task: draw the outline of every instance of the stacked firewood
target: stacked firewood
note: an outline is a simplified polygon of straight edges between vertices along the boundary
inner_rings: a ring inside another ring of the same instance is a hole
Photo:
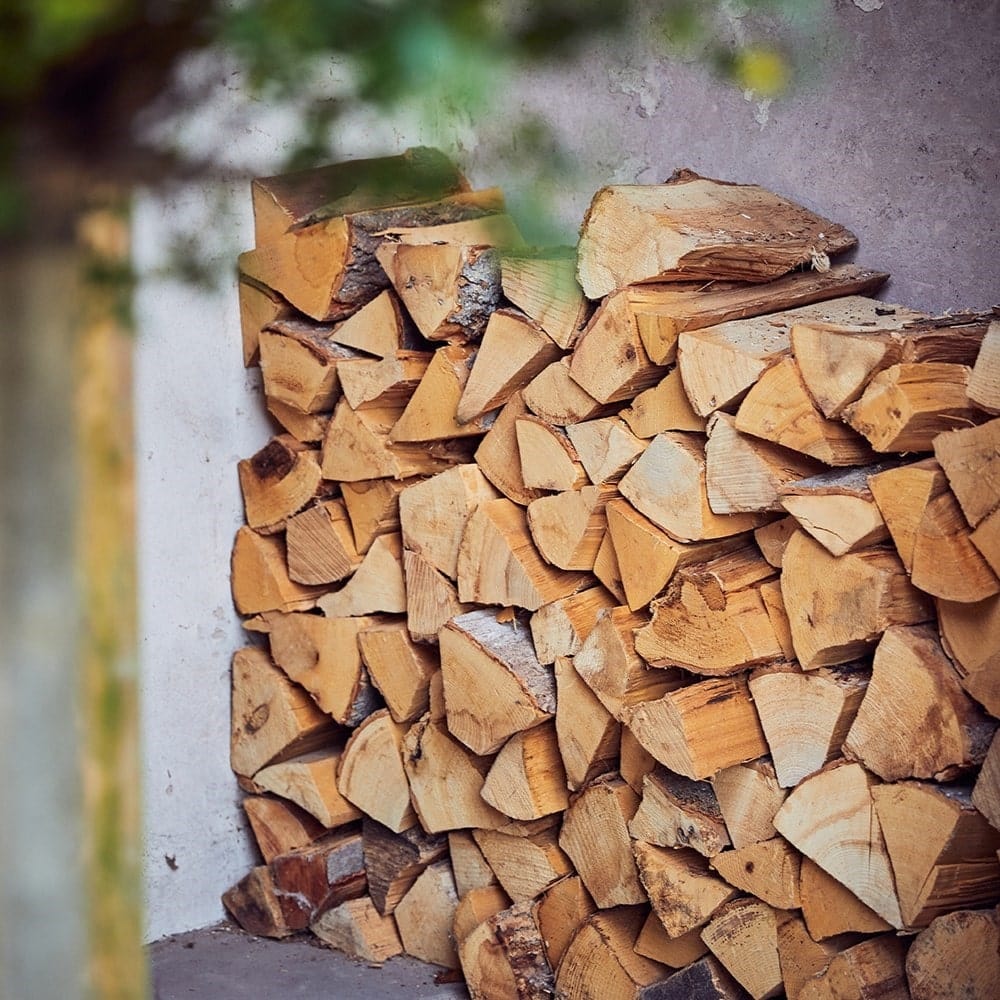
[[[238,467],[247,516],[232,550],[232,592],[251,638],[233,661],[232,762],[262,862],[223,897],[245,929],[276,938],[303,931],[372,963],[402,952],[462,972],[473,998],[989,997],[1000,979],[1000,737],[1000,323],[987,313],[933,317],[870,297],[888,275],[836,260],[857,242],[843,227],[756,186],[721,183],[682,170],[663,185],[606,187],[593,199],[575,252],[526,248],[497,190],[476,190],[437,152],[418,151],[254,182],[256,247],[240,257],[244,362],[259,365],[276,436]]]

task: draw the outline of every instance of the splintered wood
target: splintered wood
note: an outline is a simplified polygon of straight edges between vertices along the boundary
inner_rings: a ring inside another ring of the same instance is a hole
[[[261,861],[223,898],[247,931],[277,937],[303,932],[374,965],[402,952],[460,971],[474,1000],[994,996],[1000,895],[1000,406],[998,321],[987,313],[934,317],[872,298],[888,275],[831,259],[857,242],[844,228],[766,190],[679,173],[662,185],[607,187],[595,196],[575,251],[525,248],[497,190],[475,191],[441,153],[420,150],[254,182],[256,246],[241,257],[243,362],[259,365],[275,436],[237,466],[246,515],[232,550],[232,593],[250,639],[233,657],[231,757]]]

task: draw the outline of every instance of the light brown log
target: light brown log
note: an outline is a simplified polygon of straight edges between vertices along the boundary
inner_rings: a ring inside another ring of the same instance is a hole
[[[267,865],[252,868],[242,879],[223,893],[221,899],[226,910],[247,933],[263,937],[276,938],[286,937],[306,927],[309,919],[294,911],[286,915],[281,901],[275,892],[271,870]]]
[[[465,894],[460,894],[453,924],[452,934],[459,951],[460,959],[464,965],[463,945],[470,936],[485,920],[510,906],[512,901],[497,883],[484,887],[476,888]]]
[[[784,913],[778,921],[778,950],[783,982],[788,997],[798,997],[808,981],[825,970],[834,956],[855,941],[855,939],[836,938],[832,940],[814,941],[810,936],[804,920],[799,915]]]
[[[539,661],[544,664],[555,663],[558,657],[571,656],[577,653],[595,625],[601,610],[615,606],[615,598],[603,587],[595,586],[544,605],[533,614],[530,620],[532,638]]]
[[[601,909],[644,902],[645,898],[632,852],[628,826],[639,804],[639,798],[618,775],[610,774],[597,777],[576,795],[566,810],[559,839],[560,846],[570,858],[596,905]]]
[[[292,683],[284,673],[275,666],[265,651],[252,647],[245,647],[234,654],[232,664],[232,683],[230,761],[236,775],[251,777],[268,763],[289,758],[331,744],[339,731],[302,688]]]
[[[906,945],[902,939],[886,934],[860,942],[835,956],[826,970],[805,984],[799,994],[800,1000],[865,1000],[871,996],[886,1000],[910,1000],[904,965]]]
[[[705,417],[716,409],[732,410],[764,371],[791,351],[791,330],[800,324],[832,323],[843,326],[868,328],[877,324],[899,327],[908,319],[917,319],[921,314],[872,299],[853,295],[814,305],[807,305],[759,317],[736,320],[698,330],[681,333],[678,342],[678,362],[687,394],[695,412]]]
[[[555,726],[566,785],[571,790],[577,790],[599,774],[615,769],[618,761],[621,729],[620,725],[601,703],[577,672],[570,656],[558,656],[554,664],[557,692]]]
[[[790,628],[781,590],[780,577],[763,582],[760,586],[760,594],[785,661],[791,661],[795,659],[795,653],[792,641]]]
[[[470,443],[461,439],[440,441],[429,447],[424,444],[390,442],[389,435],[402,411],[399,407],[382,407],[354,411],[344,398],[336,407],[328,425],[323,448],[322,471],[325,478],[350,483],[374,479],[403,479],[419,475],[430,475],[469,460]]]
[[[845,762],[831,765],[806,779],[790,794],[776,814],[774,822],[778,831],[799,850],[840,882],[893,927],[901,928],[903,923],[888,853],[871,797],[870,786],[877,781],[858,763]]]
[[[291,800],[317,819],[326,828],[340,827],[362,816],[360,810],[342,796],[337,787],[337,776],[342,750],[330,748],[311,752],[298,757],[270,764],[254,774],[254,781],[262,789]]]
[[[634,630],[648,621],[646,613],[631,612],[625,607],[616,607],[601,614],[595,626],[574,658],[574,668],[612,716],[621,721],[628,706],[647,701],[679,686],[683,682],[678,670],[651,669],[635,650]]]
[[[505,891],[516,902],[528,902],[538,897],[550,886],[573,871],[572,863],[558,844],[557,817],[547,817],[532,831],[517,830],[508,833],[503,829],[473,829],[473,837]]]
[[[381,535],[392,534],[400,531],[399,498],[403,490],[421,481],[418,477],[400,481],[378,478],[340,484],[342,496],[350,521],[358,554],[363,555],[368,551],[375,539]]]
[[[515,392],[499,412],[492,426],[482,439],[475,453],[475,461],[483,475],[505,496],[514,502],[523,506],[543,494],[542,490],[526,487],[524,480],[516,434],[517,420],[529,413],[521,392]]]
[[[305,414],[315,414],[332,410],[341,395],[340,382],[337,368],[340,361],[359,357],[356,351],[331,341],[332,327],[326,324],[316,324],[301,316],[276,319],[259,333],[260,366],[264,391],[267,397]]]
[[[642,884],[648,893],[650,903],[669,936],[675,939],[707,923],[723,903],[736,896],[736,891],[723,880],[710,872],[707,859],[691,848],[665,848],[635,840],[633,848]]]
[[[691,847],[707,857],[713,857],[729,846],[730,841],[718,802],[711,784],[700,781],[696,782],[673,773],[660,766],[643,777],[640,803],[628,826],[630,836],[634,839],[666,847]]]
[[[540,724],[555,715],[555,680],[551,669],[539,663],[530,640],[526,618],[502,623],[491,609],[478,609],[452,619],[442,629],[440,635],[441,664],[449,731],[476,754],[495,753],[513,734]]]
[[[976,603],[962,603],[938,600],[936,604],[942,644],[954,663],[962,687],[995,717],[1000,717],[1000,596],[995,596]]]
[[[324,438],[331,413],[306,414],[276,399],[268,398],[266,402],[267,411],[282,428],[300,442],[308,444],[320,444]]]
[[[753,513],[718,515],[711,510],[707,490],[704,440],[699,435],[670,432],[664,432],[656,436],[619,483],[619,489],[635,508],[678,541],[689,542],[730,536],[754,528],[767,519],[767,514]]]
[[[645,921],[634,946],[637,953],[674,969],[681,969],[696,961],[709,950],[702,940],[700,930],[696,928],[676,938],[668,936],[664,927],[655,911],[651,911]]]
[[[991,745],[975,783],[972,793],[972,803],[996,830],[1000,830],[1000,735],[994,735]]]
[[[533,728],[513,735],[499,751],[486,777],[481,794],[484,800],[499,811],[514,819],[533,820],[565,809],[568,802],[567,778],[559,751],[555,722],[549,721]]]
[[[1000,320],[993,319],[990,323],[973,366],[968,387],[968,398],[975,404],[988,413],[1000,413]]]
[[[913,463],[886,470],[870,477],[869,485],[898,553],[907,571],[912,571],[916,542],[924,512],[931,501],[948,491],[946,478],[936,460],[928,458]]]
[[[696,414],[685,392],[679,367],[673,366],[658,384],[638,394],[627,408],[620,411],[620,416],[628,425],[638,438],[651,438],[663,431],[685,431],[704,432],[706,427],[705,417]]]
[[[366,815],[362,824],[362,838],[364,861],[370,898],[377,912],[383,915],[390,915],[419,875],[429,864],[439,860],[447,854],[448,842],[444,835],[428,835],[417,824],[397,833]]]
[[[634,943],[643,921],[643,911],[637,907],[616,907],[591,915],[580,927],[567,947],[557,971],[555,996],[560,999],[601,997],[610,1000],[638,1000],[646,995],[644,988],[662,978],[666,970],[662,965],[634,952]]]
[[[785,548],[789,540],[799,527],[797,522],[793,517],[789,516],[768,523],[754,530],[754,538],[762,553],[769,563],[776,568],[781,568]]]
[[[798,522],[803,529],[819,541],[833,555],[837,556],[886,541],[889,537],[889,531],[869,485],[869,477],[875,477],[887,469],[884,463],[855,469],[833,470],[794,482],[787,483],[779,492],[780,503]]]
[[[363,560],[356,550],[352,528],[343,500],[339,498],[320,502],[289,518],[286,524],[286,547],[289,578],[295,582],[310,585],[327,584],[337,582],[351,575]]]
[[[240,614],[249,615],[272,610],[304,610],[314,607],[318,596],[324,592],[325,588],[300,584],[290,578],[288,572],[285,540],[282,535],[262,536],[248,526],[242,526],[236,533],[231,560],[231,583],[234,605]]]
[[[335,324],[329,335],[331,341],[379,358],[392,357],[398,351],[419,350],[423,342],[393,291],[387,287],[346,319]]]
[[[463,897],[476,889],[499,886],[497,879],[469,830],[454,830],[447,833],[449,855],[459,896]]]
[[[393,918],[379,913],[368,896],[364,896],[357,899],[346,901],[323,912],[310,923],[310,930],[319,940],[335,949],[372,966],[379,966],[385,961],[403,953],[403,945]]]
[[[394,916],[406,954],[426,962],[450,968],[457,968],[459,963],[451,933],[458,898],[451,867],[445,858],[428,866],[418,877],[394,910]]]
[[[365,358],[348,359],[339,362],[337,370],[342,392],[351,407],[356,409],[391,407],[406,407],[425,374],[432,359],[432,353],[421,351],[397,351],[381,359]]]
[[[702,931],[702,936],[711,951],[755,1000],[778,996],[784,991],[778,951],[777,916],[773,908],[757,899],[736,899],[724,905]]]
[[[588,485],[590,481],[573,445],[563,429],[556,427],[537,417],[526,415],[516,420],[515,430],[522,474],[526,487],[535,490],[573,490]]]
[[[259,364],[259,340],[261,331],[275,320],[288,318],[294,310],[275,292],[246,278],[241,275],[238,285],[238,296],[243,359],[244,367],[250,367]]]
[[[403,551],[407,599],[407,627],[412,639],[418,642],[437,643],[439,631],[446,621],[455,616],[473,610],[476,605],[459,602],[456,585],[421,557],[407,550]]]
[[[970,369],[964,365],[939,362],[894,365],[876,375],[869,383],[861,398],[843,409],[843,419],[867,439],[877,452],[930,451],[934,438],[940,433],[981,421],[987,416],[968,402],[967,391]]]
[[[857,431],[836,420],[824,417],[809,394],[796,361],[793,357],[783,357],[761,374],[741,403],[735,419],[736,429],[808,456],[832,466],[868,465],[875,457],[869,444]]]
[[[567,247],[532,251],[519,250],[507,251],[502,255],[501,267],[503,292],[506,297],[540,325],[554,342],[564,349],[571,348],[589,319],[590,307],[575,277],[576,249]]]
[[[784,653],[761,594],[761,585],[774,576],[774,570],[751,544],[724,554],[706,563],[693,563],[679,570],[668,585],[665,594],[651,603],[653,615],[649,624],[637,630],[635,640],[637,653],[653,666],[676,666],[703,676],[723,676],[740,672],[753,665],[781,660]]]
[[[643,994],[643,1000],[715,1000],[743,1000],[747,994],[713,955],[704,955],[687,967],[676,972],[668,978],[651,986]]]
[[[618,604],[625,604],[626,598],[616,554],[609,534],[606,533],[596,556],[593,570],[593,574],[615,599]]]
[[[621,726],[619,770],[622,777],[639,796],[642,791],[642,784],[644,777],[656,767],[657,762],[639,742],[631,731],[627,727]]]
[[[596,298],[624,285],[659,277],[762,281],[776,278],[818,257],[835,254],[855,245],[856,239],[846,229],[758,186],[722,183],[686,170],[676,172],[669,182],[658,185],[624,185],[604,187],[594,196],[583,223],[578,251],[578,276],[587,297]]]
[[[547,366],[561,357],[562,352],[549,335],[536,323],[519,311],[511,309],[498,309],[490,316],[456,410],[456,419],[463,424],[505,404],[514,392],[522,389]]]
[[[362,616],[378,612],[391,613],[404,613],[407,608],[402,553],[402,542],[399,534],[379,535],[373,542],[356,571],[339,590],[328,593],[315,602],[328,617]]]
[[[540,498],[531,502],[527,509],[528,524],[536,549],[546,561],[562,570],[592,571],[607,525],[605,509],[608,502],[619,496],[617,488],[610,483],[600,486],[588,485],[578,490],[571,490]]]
[[[622,720],[648,752],[665,767],[693,779],[708,778],[723,768],[760,757],[767,752],[766,743],[744,677],[720,677],[706,679],[668,693],[658,700],[643,702],[626,709]]]
[[[904,925],[909,928],[925,927],[935,918],[952,910],[996,904],[1000,899],[1000,835],[976,809],[967,786],[940,786],[929,783],[905,781],[873,787],[872,796],[892,866]]]
[[[731,841],[737,850],[774,838],[777,832],[773,824],[774,816],[787,796],[787,792],[779,785],[773,763],[768,757],[724,768],[715,774],[712,781]]]
[[[906,956],[905,971],[912,1000],[935,1000],[940,997],[961,997],[970,1000],[991,1000],[996,994],[997,985],[1000,981],[1000,918],[995,910],[971,910],[963,909],[939,917],[914,940]]]
[[[569,359],[563,358],[546,366],[523,390],[523,401],[533,413],[550,423],[563,426],[607,415],[616,408],[611,404],[602,404],[582,388],[570,375]]]
[[[630,290],[626,289],[609,295],[601,302],[575,345],[569,369],[571,377],[591,396],[603,404],[630,399],[643,390],[657,384],[667,372],[663,365],[652,362],[643,345],[636,316],[630,301]]]
[[[633,434],[622,419],[617,416],[601,418],[570,425],[566,430],[591,483],[598,485],[608,482],[617,482],[646,447],[647,442]]]
[[[269,863],[276,856],[306,845],[312,842],[325,832],[325,828],[313,817],[291,802],[263,795],[251,795],[244,798],[242,804],[255,841],[265,862]]]
[[[994,573],[1000,578],[1000,507],[983,519],[970,535],[970,540]]]
[[[890,925],[857,897],[853,892],[807,857],[803,856],[801,863],[799,892],[802,902],[802,913],[810,935],[816,941],[835,941],[845,934],[869,934],[890,929]]]
[[[412,803],[423,828],[430,833],[476,827],[490,827],[502,824],[505,818],[482,800],[480,792],[491,761],[477,756],[451,737],[445,724],[425,717],[409,728],[403,742],[404,767],[410,786]]]
[[[983,761],[997,724],[965,692],[931,625],[888,628],[875,651],[870,684],[844,743],[845,755],[859,761],[886,781],[914,778],[949,780]]]
[[[917,624],[933,617],[933,608],[928,598],[912,586],[894,549],[874,547],[836,557],[804,532],[799,531],[791,538],[786,548],[782,564],[781,587],[795,649],[801,666],[805,669],[851,662],[874,646],[883,632],[894,625]],[[852,609],[851,616],[840,614],[844,606]]]
[[[555,970],[577,929],[597,910],[579,875],[568,875],[551,885],[532,905],[532,914],[541,934],[544,951],[551,967]]]
[[[428,709],[430,676],[439,669],[439,659],[433,648],[415,643],[411,638],[403,621],[391,621],[368,626],[357,633],[361,656],[372,682],[384,699],[392,718],[399,723],[413,722]]]
[[[756,671],[750,677],[749,686],[770,751],[779,784],[785,788],[795,787],[801,780],[841,754],[841,748],[860,707],[872,673],[861,664],[849,664],[804,671],[796,664],[788,663]]]
[[[423,481],[410,484],[399,495],[399,514],[404,546],[451,579],[456,578],[459,547],[466,524],[472,513],[481,502],[497,498],[499,494],[474,464],[458,465]]]
[[[732,886],[754,896],[775,909],[782,910],[798,909],[801,905],[800,886],[800,871],[801,855],[780,836],[738,849],[722,852],[711,858],[710,865]]]
[[[985,317],[975,314],[961,314],[932,318],[902,307],[881,304],[871,322],[853,329],[836,324],[807,322],[792,329],[791,337],[793,349],[810,392],[825,416],[832,418],[840,416],[845,406],[857,400],[873,377],[896,363],[932,361],[972,365],[986,329]]]
[[[373,713],[355,729],[345,746],[340,759],[337,785],[341,794],[365,814],[397,834],[415,825],[417,818],[410,801],[409,787],[402,760],[402,741],[406,730],[393,720],[386,709]]]
[[[525,511],[505,497],[480,504],[469,519],[458,556],[458,592],[460,600],[524,608],[532,612],[546,604],[582,589],[587,577],[582,572],[559,570],[545,563],[532,542]]]
[[[953,430],[938,435],[933,442],[935,457],[941,466],[970,526],[976,527],[1000,505],[1000,418],[975,427]]]
[[[541,934],[532,916],[529,903],[521,903],[489,916],[460,943],[459,952],[462,970],[471,1000],[525,1000],[530,997],[549,996],[554,993],[554,974],[545,953]]]

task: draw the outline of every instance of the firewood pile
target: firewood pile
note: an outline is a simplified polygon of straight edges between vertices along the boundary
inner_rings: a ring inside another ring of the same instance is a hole
[[[244,363],[259,364],[276,435],[238,468],[247,517],[232,549],[232,594],[250,637],[232,661],[232,763],[262,860],[223,899],[244,929],[276,938],[305,931],[372,964],[403,952],[462,974],[473,998],[883,998],[994,997],[1000,967],[1000,417],[1000,323],[991,313],[932,316],[870,297],[889,276],[841,260],[857,241],[844,227],[756,186],[724,183],[681,170],[663,185],[606,187],[593,198],[575,251],[527,248],[496,190],[477,190],[438,152],[419,150],[253,182],[256,246],[239,258]]]

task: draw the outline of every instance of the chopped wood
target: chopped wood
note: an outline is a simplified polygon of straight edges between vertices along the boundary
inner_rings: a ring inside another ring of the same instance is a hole
[[[369,897],[365,896],[346,901],[323,912],[310,923],[310,930],[319,940],[333,948],[372,966],[380,966],[384,961],[403,953],[403,946],[395,922],[391,916],[381,915]]]
[[[478,888],[499,886],[497,879],[469,830],[453,830],[448,833],[448,850],[459,896],[463,897]]]
[[[642,791],[642,783],[645,776],[654,769],[657,763],[650,753],[642,746],[628,727],[621,726],[619,772],[623,778],[639,796]]]
[[[973,603],[962,603],[940,600],[936,602],[938,621],[943,646],[955,665],[962,687],[995,717],[1000,717],[1000,595]]]
[[[799,891],[802,902],[802,913],[810,935],[816,941],[835,941],[845,934],[870,934],[891,929],[890,925],[856,896],[851,890],[807,857],[803,857],[801,862]]]
[[[405,624],[401,621],[389,621],[371,625],[359,631],[357,640],[361,655],[372,682],[382,696],[393,719],[399,723],[413,722],[428,709],[430,677],[439,669],[439,660],[434,648],[413,641]]]
[[[308,585],[332,584],[350,576],[361,563],[362,558],[356,550],[353,532],[344,502],[340,498],[320,502],[289,518],[286,523],[286,547],[289,578],[295,582]]]
[[[353,409],[395,407],[405,407],[413,395],[425,374],[432,359],[432,353],[421,351],[398,351],[381,359],[367,358],[355,358],[339,362],[337,370],[343,395]]]
[[[831,940],[815,941],[811,938],[805,922],[800,916],[785,912],[779,919],[777,933],[779,959],[787,996],[797,998],[808,981],[825,970],[835,955],[854,942],[854,939],[835,938]]]
[[[894,625],[918,624],[933,618],[933,608],[928,598],[911,585],[901,562],[893,549],[874,547],[834,557],[818,542],[800,530],[788,542],[782,564],[781,587],[795,649],[801,666],[805,669],[851,662],[873,647],[886,629]],[[853,609],[850,616],[839,613],[845,606]]]
[[[291,802],[265,795],[248,795],[241,803],[260,853],[267,864],[276,856],[306,845],[314,841],[325,832],[325,828],[312,816]]]
[[[376,478],[341,484],[342,498],[351,524],[357,551],[362,556],[368,551],[376,538],[382,535],[393,534],[401,530],[399,510],[399,497],[404,490],[421,481],[418,477],[396,481],[390,479]]]
[[[593,574],[597,579],[612,595],[617,603],[623,604],[627,601],[621,577],[621,573],[614,547],[609,533],[606,533],[597,554],[594,565]]]
[[[594,586],[544,605],[534,612],[530,620],[532,639],[539,661],[544,664],[554,664],[559,657],[572,656],[577,653],[597,622],[601,611],[615,606],[616,600],[604,587]]]
[[[390,358],[400,351],[420,350],[426,343],[417,333],[409,316],[403,309],[393,291],[386,288],[345,320],[334,324],[328,336],[331,341],[378,358]]]
[[[267,397],[305,414],[315,414],[332,410],[341,395],[338,366],[341,361],[358,358],[358,353],[330,340],[331,327],[302,319],[289,318],[275,321],[261,331],[259,337],[260,365],[264,390]]]
[[[544,493],[541,489],[527,487],[524,481],[516,430],[517,420],[529,413],[521,392],[515,392],[499,412],[492,426],[481,440],[475,454],[475,461],[483,475],[505,496],[512,501],[523,506]]]
[[[669,936],[655,911],[651,911],[645,921],[633,948],[637,953],[674,969],[680,969],[696,961],[708,951],[697,928],[673,939]]]
[[[607,415],[616,409],[615,405],[602,403],[592,396],[571,377],[568,358],[563,358],[550,364],[539,373],[523,390],[523,401],[533,413],[550,423],[564,426]]]
[[[738,850],[774,838],[777,832],[773,823],[775,814],[787,796],[787,792],[779,785],[773,763],[768,757],[727,767],[717,772],[711,780],[734,848]]]
[[[229,913],[244,930],[253,935],[272,938],[284,938],[308,926],[308,917],[295,909],[286,915],[282,902],[276,894],[270,867],[265,865],[252,868],[243,878],[222,895],[222,903]]]
[[[1000,735],[995,734],[972,792],[971,802],[996,830],[1000,830]]]
[[[827,969],[805,984],[799,994],[800,1000],[863,1000],[869,997],[877,997],[881,1000],[910,1000],[904,966],[906,943],[893,935],[885,934],[859,943],[842,951],[832,959]]]
[[[553,816],[540,821],[542,825],[532,831],[516,830],[507,833],[504,829],[477,829],[473,831],[473,837],[505,891],[516,902],[529,902],[537,898],[550,886],[573,872],[572,863],[559,845],[558,818]]]
[[[563,570],[592,571],[607,528],[605,509],[608,502],[619,496],[616,486],[610,483],[599,486],[589,485],[577,490],[570,490],[533,500],[527,507],[527,519],[532,539],[540,555],[549,563]]]
[[[743,1000],[747,994],[730,975],[722,964],[712,955],[706,955],[693,962],[688,967],[676,972],[667,979],[653,985],[643,995],[644,1000]]]
[[[763,555],[771,565],[777,569],[781,568],[785,547],[792,536],[800,526],[794,517],[789,516],[764,524],[754,530],[754,538]]]
[[[362,844],[370,898],[378,914],[390,915],[421,872],[430,864],[444,857],[448,850],[448,841],[444,836],[425,833],[417,824],[399,832],[394,832],[369,816],[365,816],[362,825]]]
[[[485,801],[504,814],[518,820],[532,820],[564,811],[568,803],[567,779],[558,745],[555,721],[550,721],[522,732],[515,733],[498,752],[486,777],[481,794]]]
[[[375,539],[358,568],[339,590],[327,593],[315,602],[328,617],[362,616],[378,612],[389,613],[403,613],[407,609],[402,557],[402,543],[400,534],[385,534]]]
[[[796,909],[801,906],[800,885],[800,873],[801,855],[783,838],[779,836],[768,840],[717,854],[711,858],[710,865],[732,886],[756,897],[775,909],[784,910]]]
[[[490,917],[509,907],[512,903],[504,891],[497,883],[487,886],[475,888],[466,894],[459,893],[459,903],[456,909],[452,932],[457,947],[464,966],[463,944],[478,927]]]
[[[592,300],[626,284],[666,277],[735,280],[761,282],[779,277],[797,267],[853,247],[857,239],[843,227],[761,187],[716,181],[683,169],[662,185],[621,185],[605,187],[595,195],[582,225],[578,254],[578,277],[586,295]]]
[[[615,769],[618,764],[621,727],[579,675],[570,656],[557,656],[554,666],[557,692],[555,726],[566,787],[575,791],[598,775]]]
[[[259,364],[259,342],[261,331],[274,321],[289,318],[293,312],[289,304],[273,291],[241,276],[238,285],[238,298],[244,367],[251,367]]]
[[[556,968],[577,929],[597,910],[579,875],[567,875],[547,888],[532,905],[532,914],[541,934],[544,951],[552,968]]]
[[[597,485],[609,482],[617,482],[646,447],[647,442],[633,434],[620,417],[607,417],[570,425],[566,431],[592,484]]]
[[[663,765],[692,779],[708,778],[723,768],[760,757],[767,752],[767,746],[744,677],[719,677],[706,679],[668,693],[656,700],[643,702],[626,709],[622,720],[648,752]]]
[[[1000,320],[993,319],[990,323],[973,366],[968,385],[968,399],[980,408],[989,413],[1000,413]]]
[[[755,1000],[779,996],[784,991],[778,951],[777,916],[773,908],[757,899],[738,899],[725,904],[702,931],[702,936],[711,951]]]
[[[679,368],[675,366],[655,385],[634,397],[629,406],[620,411],[620,416],[638,438],[651,438],[663,431],[685,431],[704,432],[706,428],[706,418],[695,413],[685,392]]]
[[[272,610],[305,610],[315,606],[317,597],[323,593],[325,588],[300,584],[290,578],[287,565],[286,547],[283,535],[263,536],[245,524],[236,533],[231,560],[231,583],[234,605],[240,614],[249,615]]]
[[[321,491],[321,478],[318,451],[306,448],[288,434],[273,439],[262,449],[249,459],[241,460],[237,466],[247,525],[264,534],[284,528],[286,520],[296,514]]]
[[[326,432],[330,417],[328,412],[313,414],[302,413],[294,407],[273,398],[268,398],[266,404],[267,411],[282,428],[300,442],[307,444],[321,444]]]
[[[933,441],[934,453],[969,524],[973,529],[1000,506],[1000,418],[975,427],[950,431],[938,435]]]
[[[444,859],[428,866],[417,878],[407,893],[397,905],[393,914],[406,954],[426,962],[456,969],[459,963],[451,933],[458,897],[450,864]]]
[[[437,644],[440,628],[452,617],[473,610],[476,605],[459,602],[456,586],[422,557],[408,550],[403,550],[407,603],[407,628],[413,641]]]
[[[326,828],[335,828],[360,818],[362,814],[354,805],[344,798],[337,787],[337,776],[342,750],[335,748],[311,752],[295,758],[271,764],[254,774],[254,781],[262,789],[291,800],[317,819]]]
[[[516,420],[515,431],[522,475],[526,487],[533,490],[556,491],[575,490],[589,484],[590,480],[574,446],[564,430],[532,415],[526,415]]]
[[[1000,917],[995,910],[974,910],[962,909],[941,916],[915,938],[906,955],[905,971],[911,1000],[933,1000],[946,996],[962,997],[968,1000],[991,1000],[1000,981]]]

